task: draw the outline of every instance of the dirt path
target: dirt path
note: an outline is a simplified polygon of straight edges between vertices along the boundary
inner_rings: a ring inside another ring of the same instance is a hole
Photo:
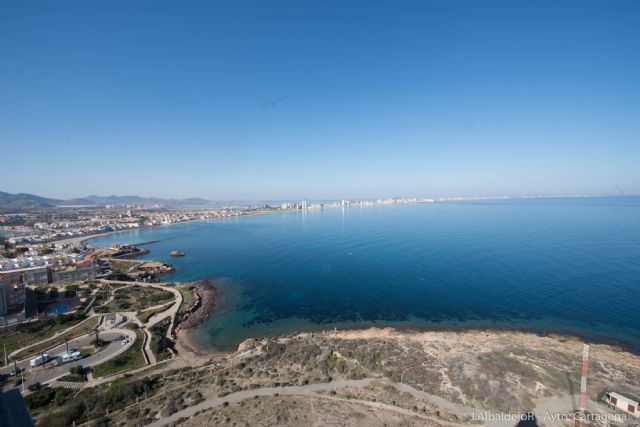
[[[196,405],[177,412],[170,416],[149,424],[149,427],[161,427],[176,421],[181,418],[188,418],[201,411],[214,408],[227,403],[234,403],[257,396],[294,395],[313,395],[314,397],[335,400],[341,400],[393,411],[405,415],[433,419],[427,415],[419,414],[406,409],[364,400],[344,399],[335,396],[317,395],[316,392],[329,391],[347,387],[366,387],[375,382],[392,386],[402,392],[407,392],[417,399],[423,401],[463,419],[480,417],[488,415],[490,411],[451,402],[441,397],[418,390],[406,384],[398,383],[378,378],[367,378],[359,380],[338,380],[327,383],[320,383],[298,386],[272,387],[241,391],[218,398],[207,400]],[[570,414],[572,410],[572,400],[569,396],[565,396],[561,399],[550,399],[540,402],[532,411],[538,419],[544,422],[548,426],[565,426],[560,420],[544,419],[547,414]],[[481,424],[493,427],[514,427],[518,422],[508,418],[488,421]],[[588,407],[593,412],[607,413],[594,402],[588,401]],[[450,424],[440,419],[434,420],[441,424]]]
[[[203,410],[210,409],[221,405],[225,403],[233,403],[258,396],[291,395],[306,395],[315,393],[321,391],[329,391],[333,389],[348,387],[364,387],[369,385],[374,379],[363,379],[361,380],[338,380],[327,383],[310,384],[301,386],[275,387],[254,389],[255,390],[245,390],[230,394],[223,397],[207,400],[196,405],[177,412],[170,416],[156,421],[148,425],[148,427],[161,427],[176,421],[181,418],[186,417],[190,417]]]
[[[320,383],[296,386],[260,388],[252,390],[245,390],[230,394],[223,397],[208,400],[196,405],[177,412],[169,417],[164,418],[148,425],[152,427],[161,427],[184,417],[190,417],[203,410],[214,408],[227,403],[233,403],[258,396],[291,395],[314,395],[314,397],[348,401],[391,410],[409,416],[415,416],[430,419],[430,417],[410,411],[410,410],[380,403],[350,399],[342,399],[337,397],[317,395],[314,394],[321,391],[328,391],[348,387],[367,387],[373,382],[378,382],[390,385],[401,391],[407,392],[416,398],[443,409],[460,417],[472,416],[473,412],[478,413],[482,410],[453,403],[434,395],[423,392],[405,384],[391,382],[377,378],[366,378],[361,380],[338,380],[327,383]],[[496,425],[510,426],[511,422],[506,424],[491,424]],[[438,420],[439,423],[446,424],[445,420]]]
[[[173,293],[175,300],[173,306],[162,312],[154,315],[147,322],[147,328],[151,327],[168,317],[171,317],[171,322],[167,332],[167,338],[172,338],[176,315],[180,306],[183,302],[183,298],[181,293],[176,288],[165,283],[128,282],[101,280],[102,283],[109,284],[124,284],[132,286],[136,285],[142,287],[152,287]]]

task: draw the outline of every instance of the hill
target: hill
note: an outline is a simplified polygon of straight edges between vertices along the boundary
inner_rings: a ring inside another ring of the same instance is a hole
[[[118,195],[104,196],[91,195],[85,198],[85,199],[97,205],[104,205],[108,204],[113,205],[144,204],[178,205],[187,204],[205,204],[209,201],[199,198],[175,199],[167,199],[152,197],[143,197],[134,195],[116,196]]]
[[[16,194],[12,194],[0,191],[0,208],[7,210],[19,210],[49,207],[53,207],[59,204],[61,201],[56,199],[46,198],[35,195],[23,193]]]
[[[166,205],[203,205],[209,203],[207,200],[199,198],[173,199],[166,199],[151,197],[142,197],[133,195],[127,196],[119,196],[115,195],[107,196],[102,196],[92,195],[82,198],[78,198],[67,200],[48,198],[26,193],[12,194],[0,191],[0,210],[9,211],[31,210],[35,209],[52,208],[57,206],[124,205],[147,205],[151,204]]]

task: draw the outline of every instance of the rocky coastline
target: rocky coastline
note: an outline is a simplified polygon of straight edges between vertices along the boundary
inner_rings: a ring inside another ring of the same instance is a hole
[[[189,330],[194,328],[209,318],[210,315],[215,312],[217,296],[217,291],[212,280],[206,279],[189,284],[196,298],[195,302],[183,316],[177,328],[184,330]]]

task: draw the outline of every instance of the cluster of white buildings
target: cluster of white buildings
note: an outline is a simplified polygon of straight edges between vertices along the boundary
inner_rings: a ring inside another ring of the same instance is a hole
[[[390,205],[399,204],[408,204],[433,202],[437,199],[429,198],[389,198],[387,199],[363,200],[355,200],[355,201],[343,199],[338,201],[331,201],[324,203],[312,203],[305,200],[298,203],[285,202],[280,205],[282,210],[311,210],[327,208],[348,208],[360,206]]]
[[[20,244],[35,244],[44,243],[57,240],[96,234],[116,230],[125,230],[139,227],[139,224],[135,222],[119,223],[100,223],[93,225],[84,225],[69,223],[61,227],[56,224],[49,224],[40,222],[34,224],[33,228],[27,231],[22,226],[20,230],[6,230],[9,232],[13,231],[15,235],[7,239],[9,243],[13,245]]]
[[[297,203],[291,202],[283,202],[280,207],[283,210],[313,210],[327,208],[345,208],[384,205],[394,205],[424,203],[447,202],[478,200],[507,199],[511,198],[506,196],[498,197],[488,196],[486,197],[432,197],[428,198],[408,197],[386,198],[355,200],[348,200],[344,199],[337,201],[330,201],[322,203],[317,202],[313,203],[305,200]]]
[[[167,210],[155,211],[151,210],[133,211],[128,209],[117,211],[113,210],[96,212],[93,216],[78,216],[77,220],[51,221],[39,221],[30,226],[0,227],[9,236],[7,240],[10,245],[29,244],[36,244],[77,237],[89,236],[106,232],[130,230],[146,226],[165,225],[194,220],[202,220],[240,215],[241,211],[229,209],[178,211],[171,211]]]
[[[83,255],[72,252],[68,249],[57,249],[50,253],[43,254],[34,247],[32,247],[20,257],[10,258],[6,258],[0,254],[0,271],[7,271],[32,267],[41,267],[45,266],[52,267],[61,267],[72,266],[84,259]]]

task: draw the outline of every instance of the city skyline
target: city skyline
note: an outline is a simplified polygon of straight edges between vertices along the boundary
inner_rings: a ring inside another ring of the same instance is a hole
[[[51,202],[48,207],[57,206],[61,207],[106,206],[121,207],[125,206],[176,205],[205,205],[227,203],[240,203],[249,206],[253,204],[268,204],[274,206],[285,205],[298,208],[300,204],[313,203],[316,207],[326,204],[346,206],[345,203],[384,204],[392,202],[413,203],[449,201],[495,200],[542,199],[601,198],[617,197],[636,198],[640,196],[633,194],[625,194],[622,189],[618,188],[619,194],[520,194],[508,195],[490,194],[468,195],[436,194],[423,195],[399,194],[388,196],[353,197],[317,198],[303,197],[299,198],[241,199],[209,199],[196,196],[189,197],[167,198],[145,195],[128,194],[92,195],[82,196],[68,199],[57,197],[50,197],[24,192],[14,194],[0,191],[0,210],[3,206],[3,202],[9,202],[18,200]]]
[[[211,200],[287,200],[425,196],[640,195],[640,129],[637,118],[640,112],[640,30],[636,25],[640,10],[638,2],[541,2],[518,4],[503,2],[452,3],[408,2],[401,4],[360,2],[196,3],[177,5],[147,2],[94,5],[72,2],[38,5],[9,1],[0,6],[0,52],[6,60],[0,68],[0,139],[5,177],[2,191],[68,199],[94,194],[126,194],[170,198],[201,197]]]

